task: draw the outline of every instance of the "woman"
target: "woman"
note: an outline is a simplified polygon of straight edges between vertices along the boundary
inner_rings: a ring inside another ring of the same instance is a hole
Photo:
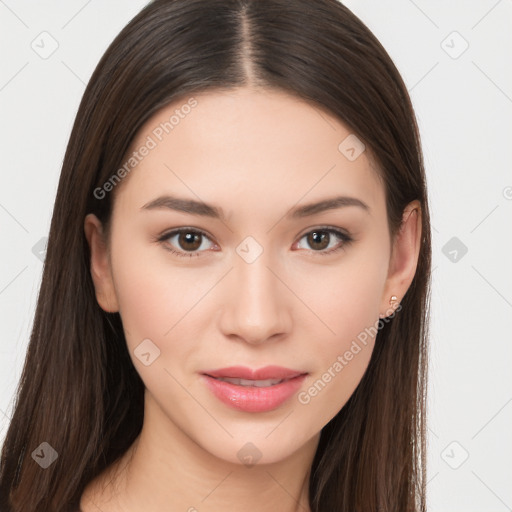
[[[363,23],[336,0],[153,0],[124,28],[105,53],[86,88],[69,141],[57,193],[34,325],[13,416],[3,447],[0,474],[1,511],[216,511],[220,510],[341,511],[425,511],[425,391],[431,247],[428,204],[418,128],[406,88],[390,57]]]

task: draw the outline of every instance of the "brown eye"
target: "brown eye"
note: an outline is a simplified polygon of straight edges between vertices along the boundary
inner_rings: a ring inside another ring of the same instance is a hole
[[[328,255],[344,248],[353,240],[348,234],[333,228],[318,228],[305,234],[301,239],[306,239],[306,244],[314,253],[318,253],[320,255]]]
[[[210,238],[204,233],[191,229],[183,228],[181,229],[172,231],[160,237],[158,240],[163,243],[165,248],[178,256],[190,257],[199,256],[208,249],[207,244],[204,248],[204,241]]]

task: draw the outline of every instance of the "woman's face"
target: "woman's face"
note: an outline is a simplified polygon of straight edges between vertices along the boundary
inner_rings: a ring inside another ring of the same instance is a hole
[[[98,301],[104,310],[120,312],[131,358],[146,387],[146,421],[161,432],[181,432],[207,452],[226,461],[270,463],[286,458],[308,442],[316,443],[320,430],[337,414],[357,387],[369,362],[380,314],[390,315],[389,295],[401,296],[408,284],[389,275],[391,250],[383,188],[360,141],[338,120],[305,102],[281,92],[238,89],[234,91],[199,94],[162,109],[143,126],[129,152],[137,166],[119,173],[121,184],[107,185],[96,194],[115,193],[108,257],[99,244],[93,251],[92,266]],[[329,208],[312,206],[344,196]],[[254,375],[249,371],[271,366],[276,368]],[[246,374],[239,370],[224,370],[230,367],[246,367]],[[94,225],[90,215],[85,224]]]

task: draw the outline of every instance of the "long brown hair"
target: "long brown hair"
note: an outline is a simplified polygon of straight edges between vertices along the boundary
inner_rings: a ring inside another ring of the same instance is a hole
[[[0,507],[3,512],[77,511],[84,486],[128,449],[143,427],[143,385],[129,357],[119,313],[105,313],[97,303],[90,273],[90,255],[82,224],[87,213],[95,213],[105,225],[109,221],[114,193],[100,199],[93,191],[103,186],[121,165],[137,131],[162,106],[201,91],[249,86],[276,88],[298,96],[335,115],[361,139],[375,159],[385,187],[388,224],[392,237],[398,232],[404,207],[415,198],[421,202],[422,236],[418,266],[413,282],[401,301],[402,311],[380,328],[370,363],[357,389],[339,413],[323,428],[309,483],[312,512],[396,512],[425,510],[425,406],[431,257],[430,223],[423,161],[417,124],[407,89],[387,52],[364,24],[337,0],[156,0],[148,4],[116,37],[98,64],[85,90],[66,150],[53,213],[41,285],[31,336],[11,422],[2,448],[0,474]],[[57,460],[44,470],[30,456],[45,441],[59,454]]]

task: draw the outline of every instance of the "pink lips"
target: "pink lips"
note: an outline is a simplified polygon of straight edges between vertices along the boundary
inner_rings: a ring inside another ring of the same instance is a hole
[[[236,366],[221,369],[204,371],[201,376],[210,390],[222,402],[244,412],[260,412],[269,411],[277,408],[299,390],[307,374],[303,372],[276,366],[269,366],[255,370],[245,367]],[[251,380],[263,381],[268,380],[282,380],[278,383],[266,383],[263,388],[250,385],[242,385],[221,380],[220,378]]]

